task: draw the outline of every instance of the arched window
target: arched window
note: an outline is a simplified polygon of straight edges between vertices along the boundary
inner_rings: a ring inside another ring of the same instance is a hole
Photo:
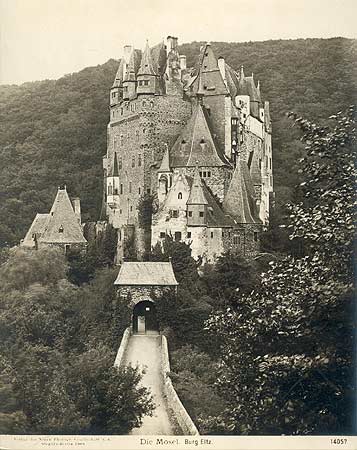
[[[146,105],[145,99],[142,103],[142,106],[145,107]]]
[[[154,107],[154,103],[152,100],[150,103],[150,107],[153,108]]]
[[[182,200],[180,199],[182,199],[182,194],[180,191],[178,194],[178,199]]]

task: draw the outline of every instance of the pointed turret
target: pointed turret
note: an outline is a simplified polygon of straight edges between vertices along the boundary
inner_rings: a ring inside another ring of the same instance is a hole
[[[170,159],[169,148],[167,144],[165,144],[165,150],[158,173],[162,173],[171,172],[170,165]]]
[[[138,72],[137,75],[156,75],[155,71],[154,71],[150,48],[148,44],[148,41],[146,41],[146,46],[141,60],[141,64]]]
[[[198,167],[196,164],[193,180],[191,189],[189,197],[187,203],[187,205],[207,205],[208,203],[206,198],[204,194],[202,181],[200,176],[199,173]]]
[[[141,60],[141,64],[137,76],[137,94],[155,94],[157,91],[157,75],[154,69],[151,52],[150,48],[147,40],[145,49]]]
[[[193,179],[189,197],[187,201],[187,226],[203,226],[207,225],[207,212],[208,202],[204,193],[204,189],[197,165],[196,165]]]
[[[132,50],[130,57],[128,65],[127,63],[126,71],[124,75],[123,84],[123,96],[124,100],[133,99],[136,95],[136,74],[140,60],[140,52],[137,50]]]
[[[117,158],[117,154],[118,153],[114,152],[114,160],[113,173],[113,177],[119,177],[119,171]]]
[[[254,223],[260,223],[260,219],[258,217],[258,213],[255,201],[255,194],[254,187],[251,180],[248,167],[246,161],[240,160],[237,164],[233,174],[233,176],[223,203],[223,210],[234,218],[236,222],[241,224]]]

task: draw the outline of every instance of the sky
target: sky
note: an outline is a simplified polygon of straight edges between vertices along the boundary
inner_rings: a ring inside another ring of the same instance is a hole
[[[0,84],[19,84],[26,81],[56,79],[66,74],[78,71],[86,67],[104,63],[111,58],[120,59],[123,45],[131,44],[143,49],[147,38],[153,46],[168,35],[176,35],[181,43],[196,41],[217,41],[238,42],[280,39],[344,37],[357,38],[357,0],[167,0],[0,0]]]

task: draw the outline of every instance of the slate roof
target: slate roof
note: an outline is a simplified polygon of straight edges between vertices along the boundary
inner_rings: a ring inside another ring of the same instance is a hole
[[[197,165],[202,167],[206,166],[210,166],[214,167],[228,165],[228,163],[219,150],[212,136],[202,105],[198,103],[195,108],[191,117],[174,144],[170,153],[170,167],[193,167]]]
[[[236,167],[227,193],[223,203],[223,210],[234,218],[237,223],[261,223],[259,218],[255,200],[255,194],[254,187],[252,183],[248,167],[246,161],[239,161]]]
[[[140,67],[137,73],[138,77],[140,75],[156,75],[156,73],[154,69],[151,55],[151,51],[147,41],[146,45],[141,61]]]
[[[118,69],[113,83],[112,88],[121,86],[122,84],[123,79],[124,75],[123,71],[124,67],[124,59],[123,57],[120,61]]]
[[[56,197],[50,212],[48,215],[48,220],[39,241],[45,243],[86,243],[78,218],[75,213],[67,192],[66,189],[58,189]],[[62,232],[58,231],[63,228]]]
[[[197,165],[196,167],[193,179],[191,186],[190,193],[187,202],[188,205],[208,205],[208,202],[204,194],[203,188],[203,184],[199,173]]]
[[[123,262],[120,269],[117,277],[113,285],[130,286],[178,286],[173,270],[171,262]]]
[[[37,240],[40,237],[44,230],[49,217],[49,214],[40,214],[38,213],[34,219],[23,241],[22,245],[27,246],[34,246],[33,235],[36,235]]]
[[[199,173],[197,169],[193,178],[186,176],[188,182],[190,187],[190,195],[187,204],[202,204],[207,205],[208,212],[207,217],[207,226],[212,227],[230,227],[234,225],[233,219],[227,214],[223,211],[217,200],[213,195],[205,183],[199,176]],[[199,184],[197,178],[197,174],[200,181]],[[197,184],[199,186],[197,189]]]
[[[169,149],[167,145],[166,146],[165,153],[164,153],[159,170],[157,171],[160,172],[171,172],[170,165],[170,158]]]
[[[131,55],[127,68],[126,72],[124,75],[124,81],[130,80],[134,80],[136,79],[136,75],[138,71],[140,66],[142,53],[141,51],[142,50],[134,49]]]

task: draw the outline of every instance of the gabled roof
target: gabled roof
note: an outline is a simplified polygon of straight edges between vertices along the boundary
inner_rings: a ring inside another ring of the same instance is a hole
[[[156,75],[156,73],[154,69],[152,60],[150,46],[149,48],[148,42],[146,42],[146,46],[142,57],[140,67],[137,73],[138,77],[140,75]]]
[[[228,164],[223,155],[219,152],[218,147],[214,141],[203,108],[201,104],[197,104],[191,117],[173,146],[170,153],[170,167],[182,167],[187,166],[192,167],[197,166],[223,166]]]
[[[85,243],[87,242],[83,235],[83,233],[77,217],[75,213],[65,187],[64,189],[59,189],[52,207],[44,230],[39,240],[40,242],[49,243]]]
[[[208,205],[208,202],[206,198],[203,190],[203,186],[201,178],[199,174],[198,167],[196,166],[192,183],[189,197],[187,201],[187,205]]]
[[[117,277],[113,285],[132,286],[178,286],[173,270],[171,262],[123,262],[121,266]]]
[[[255,201],[255,193],[248,167],[246,162],[242,160],[237,163],[228,191],[223,203],[223,210],[232,216],[237,223],[259,223],[261,222],[258,216],[258,213]]]
[[[49,214],[40,214],[38,213],[34,219],[22,243],[22,245],[26,246],[30,246],[32,247],[34,245],[33,236],[36,236],[36,239],[39,239],[44,230],[49,217]]]

